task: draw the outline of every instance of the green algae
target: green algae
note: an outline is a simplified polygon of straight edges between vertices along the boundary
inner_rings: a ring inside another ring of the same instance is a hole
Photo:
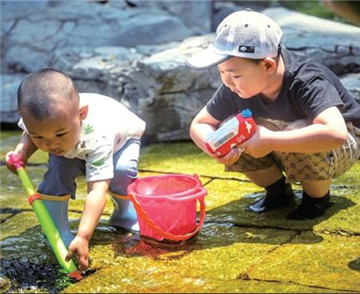
[[[22,132],[20,131],[1,131],[0,134],[0,158],[2,162],[4,162],[6,153],[14,149],[18,143],[20,137]],[[30,160],[29,159],[30,164],[36,164],[34,165],[42,164],[46,164],[48,160],[48,154],[40,150],[37,150],[32,156]]]
[[[142,170],[151,172],[174,173],[180,173],[195,174],[204,176],[221,177],[228,177],[226,178],[234,177],[240,179],[246,179],[242,174],[224,171],[224,166],[215,161],[193,144],[188,142],[179,142],[177,143],[171,143],[154,144],[146,147],[142,151],[139,163],[139,169]]]
[[[223,167],[204,154],[199,156],[200,151],[192,142],[171,144],[154,144],[143,148],[139,166],[139,177],[168,173],[179,173],[198,174],[208,193],[206,197],[207,211],[205,222],[199,234],[190,240],[177,244],[167,244],[152,242],[136,234],[117,230],[107,225],[113,206],[109,197],[102,217],[95,231],[90,244],[90,266],[96,271],[77,283],[72,284],[60,277],[54,279],[58,286],[55,290],[67,293],[124,293],[135,292],[192,293],[321,293],[360,292],[360,282],[359,181],[359,162],[346,174],[333,181],[332,192],[333,205],[323,217],[309,221],[290,221],[284,217],[293,208],[286,208],[262,214],[254,214],[246,211],[244,207],[265,193],[238,173],[225,173]],[[1,185],[0,190],[1,220],[1,258],[5,260],[17,259],[20,254],[29,264],[50,264],[52,269],[56,269],[56,260],[46,242],[35,217],[27,201],[27,196],[17,176],[7,171],[6,167],[0,166]],[[85,178],[81,177],[77,179],[78,188],[76,200],[70,200],[69,206],[70,228],[76,233],[86,196]],[[26,169],[35,185],[39,184],[46,169],[47,155],[40,152]],[[18,132],[2,134],[1,158],[13,145]],[[37,293],[52,289],[49,280],[46,288],[35,287],[25,290],[30,293]],[[297,196],[301,195],[300,186],[293,184]],[[1,290],[6,292],[6,279]]]
[[[322,235],[323,239],[321,243],[307,244],[303,244],[302,240],[310,232],[306,232],[300,234],[290,243],[280,247],[266,256],[262,261],[254,266],[248,273],[252,278],[261,279],[271,279],[281,281],[292,281],[300,284],[322,288],[332,289],[335,291],[341,290],[343,291],[360,290],[360,272],[349,269],[349,260],[355,259],[359,254],[360,236],[354,236],[349,237]]]
[[[356,163],[352,168],[343,175],[340,176],[334,179],[332,183],[333,186],[348,187],[352,187],[358,189],[360,188],[360,180],[359,182],[360,174],[360,164]]]

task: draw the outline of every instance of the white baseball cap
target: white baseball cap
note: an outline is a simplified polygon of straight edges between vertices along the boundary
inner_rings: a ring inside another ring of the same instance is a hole
[[[277,57],[280,51],[280,42],[283,33],[279,25],[266,15],[248,9],[241,11],[235,12],[226,17],[217,28],[214,41],[204,50],[188,59],[185,64],[194,69],[207,69],[217,65],[232,57],[240,57],[254,59],[263,59],[267,57]]]

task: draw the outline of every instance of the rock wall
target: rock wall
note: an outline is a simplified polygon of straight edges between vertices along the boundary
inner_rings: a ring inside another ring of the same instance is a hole
[[[5,0],[1,2],[1,51],[2,65],[1,122],[14,123],[18,120],[16,100],[16,89],[25,74],[47,67],[53,67],[66,72],[74,79],[80,91],[101,93],[113,97],[123,103],[147,122],[145,139],[152,142],[159,142],[189,139],[188,131],[191,120],[207,101],[220,83],[217,70],[195,71],[185,66],[185,60],[190,56],[211,42],[214,36],[213,27],[225,16],[233,11],[244,8],[237,2],[229,2],[222,6],[218,3],[215,10],[211,1],[177,1],[175,6],[167,1],[103,1],[105,4],[80,0],[68,2],[62,1],[16,1],[17,5]],[[278,7],[266,8],[263,12],[278,22],[284,31],[283,45],[302,54],[307,55],[328,66],[340,76],[351,93],[360,100],[360,28],[340,23],[320,19]]]

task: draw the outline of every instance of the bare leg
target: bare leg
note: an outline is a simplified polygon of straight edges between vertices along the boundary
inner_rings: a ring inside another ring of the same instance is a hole
[[[274,165],[269,168],[256,171],[252,172],[246,172],[245,175],[253,182],[258,186],[265,188],[266,194],[252,204],[245,208],[249,211],[259,213],[267,211],[281,207],[288,206],[292,205],[294,199],[294,195],[290,184],[285,182],[285,178],[280,169],[275,165]]]
[[[289,213],[287,217],[291,219],[299,220],[312,219],[323,215],[327,208],[329,208],[332,204],[330,201],[330,195],[329,188],[332,180],[324,180],[326,181],[306,182],[301,183],[304,190],[301,203],[296,210]]]
[[[245,176],[255,184],[260,187],[267,187],[276,182],[283,176],[282,173],[276,165],[274,165],[269,168],[251,172],[244,172]]]
[[[332,180],[324,180],[326,181],[307,182],[302,182],[301,184],[305,193],[311,197],[314,198],[321,198],[323,197],[328,193],[330,186]]]

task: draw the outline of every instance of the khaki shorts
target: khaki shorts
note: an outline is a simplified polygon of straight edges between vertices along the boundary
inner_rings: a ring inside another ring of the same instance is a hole
[[[256,171],[269,168],[275,164],[287,175],[287,182],[307,182],[328,180],[341,175],[348,171],[360,156],[360,129],[353,127],[351,123],[348,123],[348,141],[342,146],[327,152],[309,153],[295,153],[273,152],[261,158],[254,158],[247,154],[243,153],[238,161],[230,165],[225,166],[225,171],[242,172]],[[310,124],[304,120],[300,120],[290,123],[267,119],[257,119],[256,123],[274,131],[299,129]]]

